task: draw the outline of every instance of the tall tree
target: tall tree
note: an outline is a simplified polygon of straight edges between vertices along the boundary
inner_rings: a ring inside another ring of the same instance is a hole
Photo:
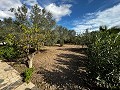
[[[46,35],[45,31],[48,29],[48,30],[53,29],[51,28],[55,25],[55,21],[52,18],[51,14],[50,13],[45,11],[44,9],[42,10],[37,6],[39,5],[35,5],[33,6],[31,12],[30,10],[30,15],[28,15],[28,10],[26,6],[24,4],[23,6],[18,8],[17,10],[15,9],[11,9],[15,14],[16,21],[14,22],[16,23],[18,28],[19,28],[19,32],[17,36],[16,36],[18,41],[17,45],[25,52],[28,58],[29,68],[32,68],[32,64],[33,58],[35,54],[36,49],[37,50],[39,50],[40,47],[43,46],[45,41]],[[32,52],[31,50],[32,48]],[[46,26],[47,25],[49,26]]]
[[[77,33],[73,30],[68,30],[68,36],[66,42],[69,43],[74,43],[76,34]]]
[[[64,44],[65,39],[66,40],[68,35],[68,31],[67,28],[61,26],[57,26],[57,30],[59,34],[60,47],[61,46],[65,45]]]

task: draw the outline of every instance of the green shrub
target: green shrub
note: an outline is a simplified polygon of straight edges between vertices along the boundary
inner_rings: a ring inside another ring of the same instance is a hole
[[[27,68],[24,73],[24,81],[27,83],[29,83],[33,73],[34,69],[32,68]]]
[[[4,46],[0,47],[0,54],[1,58],[4,58],[8,60],[17,58],[19,55],[19,50],[16,49],[16,47],[8,46]]]
[[[4,52],[1,46],[0,49],[0,59],[3,59],[3,56]]]
[[[120,80],[119,82],[120,78],[120,35],[118,34],[110,34],[106,32],[100,32],[98,33],[100,34],[96,35],[96,39],[95,42],[90,45],[89,44],[88,53],[89,63],[87,65],[88,71],[88,75],[91,79],[90,78],[91,82],[97,83],[95,84],[101,87],[107,88],[118,87],[120,84]]]

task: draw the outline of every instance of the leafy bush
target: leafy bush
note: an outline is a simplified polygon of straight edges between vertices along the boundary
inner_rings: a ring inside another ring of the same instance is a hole
[[[32,68],[27,68],[24,73],[24,81],[27,83],[29,83],[33,73],[34,69]]]
[[[116,87],[120,88],[118,87],[120,84],[120,35],[118,34],[109,34],[109,33],[105,31],[106,32],[99,32],[99,34],[96,34],[96,38],[95,42],[94,42],[90,45],[89,45],[88,49],[88,53],[89,63],[87,64],[88,70],[88,75],[91,79],[90,78],[91,82],[97,83],[95,84],[101,87],[108,88]]]
[[[0,54],[1,58],[3,58],[8,59],[8,60],[17,58],[19,54],[19,52],[16,47],[8,46],[4,46],[0,47]]]

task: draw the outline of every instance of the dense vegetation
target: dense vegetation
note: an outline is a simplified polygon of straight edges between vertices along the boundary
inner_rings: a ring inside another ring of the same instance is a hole
[[[120,57],[120,28],[116,27],[110,28],[112,29],[107,29],[106,26],[101,26],[99,31],[88,33],[88,32],[84,34],[81,38],[82,40],[86,40],[84,42],[85,46],[86,44],[88,48],[87,54],[88,52],[88,62],[86,66],[87,66],[87,74],[89,78],[89,82],[88,83],[93,85],[93,83],[98,86],[103,88],[116,89],[120,89]],[[83,42],[82,43],[83,45]]]
[[[42,46],[46,45],[50,46],[54,45],[58,43],[62,46],[66,43],[71,44],[76,44],[84,46],[85,45],[87,46],[87,50],[88,62],[86,66],[87,66],[87,75],[89,78],[88,83],[90,86],[94,84],[94,85],[105,88],[110,88],[110,89],[114,88],[119,89],[120,83],[120,28],[118,27],[113,27],[109,29],[108,30],[106,26],[100,26],[100,30],[99,31],[89,32],[89,30],[86,30],[86,32],[77,36],[76,33],[74,30],[68,30],[67,28],[60,26],[56,25],[56,23],[52,16],[52,14],[44,9],[41,10],[37,5],[34,5],[31,10],[29,17],[28,14],[28,10],[27,8],[24,4],[23,6],[18,8],[18,9],[11,8],[11,13],[12,11],[15,15],[14,19],[10,18],[6,18],[2,21],[0,21],[0,43],[3,43],[3,46],[0,46],[0,58],[3,58],[9,60],[23,57],[27,57],[28,59],[29,68],[32,68],[25,71],[25,81],[28,83],[33,71],[32,66],[32,61],[36,51],[40,50]]]
[[[17,47],[18,51],[22,51],[19,53],[26,54],[23,56],[27,56],[28,58],[29,67],[32,68],[32,60],[34,56],[35,52],[36,51],[40,50],[41,47],[45,45],[53,45],[59,42],[61,47],[62,46],[63,46],[65,40],[67,40],[70,44],[71,42],[71,40],[69,40],[75,36],[75,31],[73,30],[69,30],[66,28],[61,26],[57,26],[55,21],[52,17],[52,14],[48,12],[44,9],[41,10],[38,6],[39,5],[34,5],[31,10],[29,16],[28,13],[28,8],[24,5],[20,7],[18,7],[18,9],[11,8],[10,10],[15,14],[15,18],[14,19],[10,18],[4,18],[4,20],[2,21],[0,21],[0,31],[1,29],[0,37],[1,41],[0,43],[4,43],[5,42],[7,46],[10,46],[10,51],[5,53],[5,52],[0,54],[2,55],[0,56],[4,56],[4,54],[11,59],[14,57],[14,54],[17,58],[17,55],[15,55],[14,49],[11,48]],[[1,52],[3,52],[4,51],[2,48]],[[7,59],[9,58],[4,57]],[[15,51],[17,51],[16,49]]]

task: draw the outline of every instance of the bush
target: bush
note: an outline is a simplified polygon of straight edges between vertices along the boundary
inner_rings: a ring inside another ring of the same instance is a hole
[[[18,48],[11,46],[1,46],[0,49],[0,54],[1,58],[7,59],[8,60],[17,58],[19,55],[19,50],[16,49]]]
[[[88,75],[91,79],[90,78],[91,82],[92,82],[101,87],[107,88],[118,87],[120,84],[120,35],[118,34],[110,34],[107,32],[100,32],[98,33],[100,34],[96,35],[96,39],[95,42],[90,45],[89,45],[88,49],[88,53],[89,63],[87,65],[88,71]]]
[[[27,83],[29,83],[31,79],[34,69],[32,68],[27,68],[24,73],[24,81]]]

